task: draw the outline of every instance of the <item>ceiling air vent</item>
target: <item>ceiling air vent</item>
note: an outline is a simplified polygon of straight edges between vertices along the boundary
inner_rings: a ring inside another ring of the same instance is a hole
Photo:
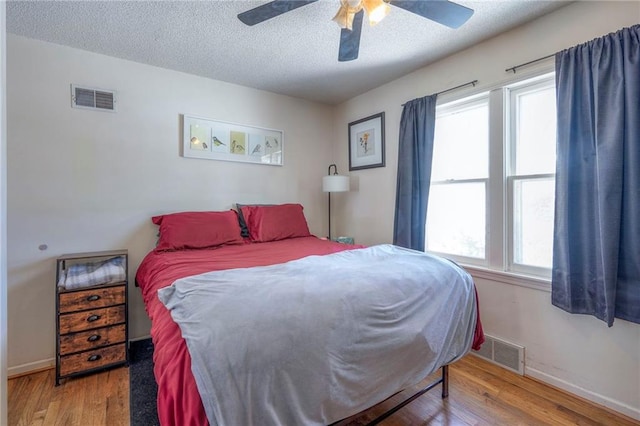
[[[78,108],[98,110],[115,112],[115,91],[105,90],[92,88],[82,87],[76,85],[72,85],[72,95],[71,93],[72,101],[72,107]]]

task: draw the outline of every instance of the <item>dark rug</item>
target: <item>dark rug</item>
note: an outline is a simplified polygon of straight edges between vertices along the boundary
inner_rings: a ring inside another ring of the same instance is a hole
[[[159,426],[159,421],[157,415],[157,386],[153,372],[153,344],[150,338],[142,340],[130,342],[130,364],[129,368],[130,384],[130,426]]]

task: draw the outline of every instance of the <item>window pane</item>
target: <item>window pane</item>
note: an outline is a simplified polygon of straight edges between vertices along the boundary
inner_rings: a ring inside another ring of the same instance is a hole
[[[465,179],[488,178],[488,104],[486,100],[479,104],[461,107],[454,112],[449,111],[437,115],[435,127],[435,137],[431,179],[435,182],[450,179]]]
[[[431,186],[429,197],[428,206],[426,238],[426,246],[427,250],[477,258],[485,258],[485,222],[486,218],[485,207],[485,182],[477,183],[443,184]]]
[[[556,147],[556,118],[555,85],[534,89],[528,88],[516,94],[516,137],[515,156],[516,164],[515,175],[522,175],[555,173]]]
[[[552,268],[552,254],[555,182],[553,178],[541,179],[517,180],[514,183],[514,263],[547,268]]]

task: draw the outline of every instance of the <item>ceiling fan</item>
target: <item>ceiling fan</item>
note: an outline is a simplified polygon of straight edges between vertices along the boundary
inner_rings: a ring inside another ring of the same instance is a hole
[[[390,5],[398,7],[451,28],[458,28],[468,20],[473,14],[473,10],[447,0],[341,0],[341,6],[333,19],[341,28],[339,55],[338,60],[342,62],[354,60],[358,57],[361,32],[365,10],[371,26],[381,21],[389,13]],[[238,14],[238,18],[247,25],[252,26],[285,13],[319,0],[275,0]]]

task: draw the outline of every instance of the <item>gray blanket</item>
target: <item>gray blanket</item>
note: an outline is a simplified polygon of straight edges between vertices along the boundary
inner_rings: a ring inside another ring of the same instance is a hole
[[[192,358],[192,370],[211,426],[323,425],[340,420],[376,404],[400,390],[415,384],[440,367],[457,359],[469,351],[474,333],[476,314],[475,294],[471,277],[452,262],[435,256],[390,245],[381,245],[322,256],[311,256],[290,262],[268,266],[212,272],[180,279],[157,293],[180,328]]]

